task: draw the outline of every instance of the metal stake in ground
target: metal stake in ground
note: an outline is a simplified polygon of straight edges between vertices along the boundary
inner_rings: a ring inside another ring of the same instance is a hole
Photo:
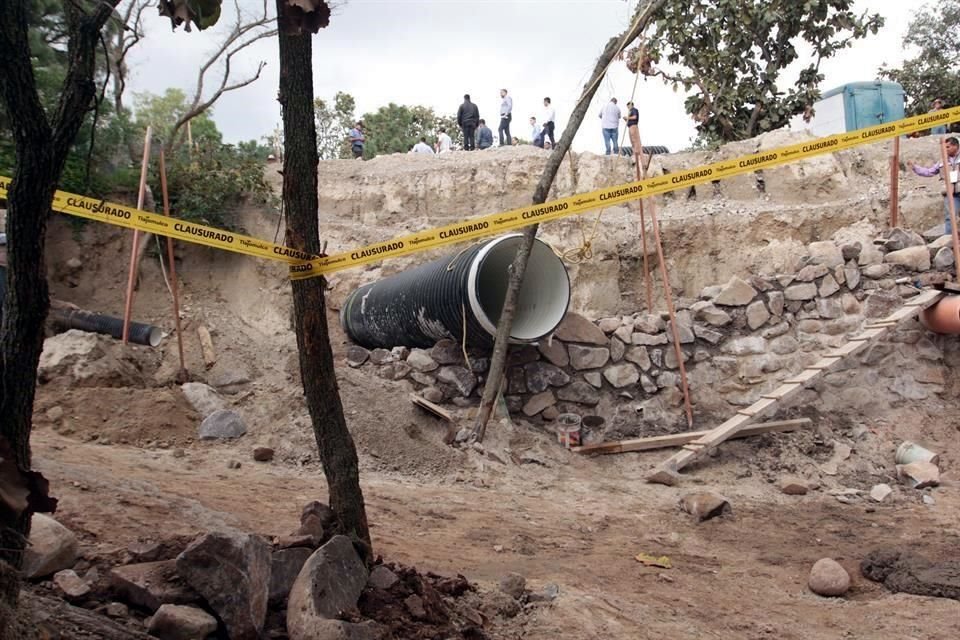
[[[960,240],[958,240],[957,215],[955,203],[953,183],[951,181],[951,174],[946,145],[945,137],[942,137],[940,142],[942,162],[942,169],[946,192],[946,199],[951,227],[952,245],[955,262],[954,265],[955,273],[959,283],[960,281]]]
[[[125,346],[128,342],[129,334],[129,325],[131,316],[136,275],[139,238],[139,232],[136,228],[133,234],[130,265],[129,267],[123,320],[122,341]],[[145,135],[137,204],[137,209],[142,211],[144,204],[147,173],[148,168],[152,134],[152,128],[148,125]]]
[[[564,156],[568,151],[604,74],[609,66],[628,44],[637,38],[647,26],[653,13],[661,7],[666,0],[650,0],[643,9],[638,7],[635,21],[621,36],[610,39],[597,61],[593,73],[584,90],[558,143],[552,152],[533,196],[533,204],[539,204],[544,202]],[[473,440],[482,441],[502,381],[517,300],[530,254],[539,225],[535,224],[524,228],[522,241],[510,269],[510,277],[503,307],[498,322],[493,354],[476,423],[472,435]]]
[[[171,293],[173,301],[174,316],[178,347],[180,366],[176,379],[182,384],[189,380],[189,375],[185,366],[182,331],[180,318],[179,305],[178,282],[176,272],[173,241],[168,235],[166,239],[168,260],[170,272]],[[163,202],[163,212],[165,216],[170,216],[168,191],[164,148],[161,143],[159,151],[159,162],[161,186]]]
[[[893,148],[891,158],[890,185],[890,223],[892,229],[898,227],[899,205],[899,165],[900,137],[898,136],[893,139]]]

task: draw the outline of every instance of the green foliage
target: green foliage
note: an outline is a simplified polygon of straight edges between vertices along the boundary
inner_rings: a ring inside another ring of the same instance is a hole
[[[189,111],[190,107],[186,94],[178,88],[168,88],[161,96],[147,92],[134,94],[134,104],[136,135],[142,139],[148,125],[153,128],[153,136],[169,144],[174,124]],[[212,110],[208,110],[190,120],[192,140],[195,145],[218,144],[222,142],[222,136],[212,118]]]
[[[337,92],[332,104],[320,98],[314,99],[314,110],[317,133],[317,147],[319,156],[321,160],[351,157],[349,143],[347,138],[348,132],[354,125],[355,100],[351,95],[344,92]]]
[[[421,106],[408,106],[391,103],[375,112],[365,114],[361,119],[364,123],[365,143],[364,158],[371,158],[378,155],[402,152],[407,152],[424,136],[431,145],[436,139],[436,135],[440,127],[446,127],[447,132],[455,141],[462,137],[454,119],[448,116],[437,117],[432,108]]]
[[[236,146],[210,142],[196,146],[192,153],[184,151],[167,160],[167,176],[172,216],[230,230],[237,230],[236,212],[248,196],[266,203],[271,197],[271,189],[266,180],[263,165],[270,150],[254,141],[250,141]],[[160,194],[159,176],[151,175],[151,185],[155,194]]]
[[[910,24],[904,39],[904,48],[916,52],[911,58],[904,60],[902,67],[894,69],[880,68],[879,76],[901,83],[904,88],[908,101],[907,107],[910,116],[927,112],[935,98],[943,98],[946,107],[960,105],[960,0],[940,0],[927,4],[917,12]]]
[[[882,16],[853,13],[854,0],[689,0],[685,2],[667,2],[658,12],[647,39],[647,52],[654,63],[665,62],[669,68],[645,71],[691,93],[684,106],[697,123],[698,136],[706,143],[744,139],[785,125],[792,116],[803,112],[819,98],[820,62],[883,26]],[[795,82],[785,92],[778,88],[781,72],[799,58],[798,46],[809,52],[813,62],[801,69]]]

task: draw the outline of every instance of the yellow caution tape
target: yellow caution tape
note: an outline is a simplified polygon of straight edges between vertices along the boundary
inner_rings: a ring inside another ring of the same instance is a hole
[[[145,211],[133,207],[57,190],[51,208],[55,211],[118,226],[149,232],[215,248],[252,256],[282,261],[290,265],[290,278],[296,280],[319,276],[360,265],[481,238],[586,212],[601,207],[615,206],[633,200],[718,180],[903,135],[960,120],[960,106],[944,110],[731,159],[703,165],[688,170],[605,188],[422,231],[326,257],[313,257],[301,251],[256,238]],[[0,199],[6,198],[11,179],[0,175]]]
[[[113,225],[153,233],[215,248],[262,258],[277,260],[293,265],[302,264],[314,256],[297,250],[253,237],[145,211],[133,207],[57,190],[51,207],[54,211]],[[0,176],[0,199],[6,198],[10,185],[10,178]]]
[[[596,208],[614,206],[636,199],[665,193],[695,185],[706,183],[898,136],[903,135],[960,119],[960,106],[949,109],[853,131],[815,139],[793,145],[700,166],[684,171],[604,188],[551,201],[538,205],[532,205],[397,237],[391,240],[320,258],[290,268],[290,279],[301,279],[325,274],[359,265],[405,255],[454,243],[472,240],[544,222],[581,214]]]

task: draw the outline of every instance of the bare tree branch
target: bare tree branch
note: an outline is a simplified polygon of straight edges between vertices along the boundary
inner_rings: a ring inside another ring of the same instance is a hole
[[[249,18],[242,13],[238,1],[234,0],[236,16],[232,29],[224,38],[220,45],[201,66],[198,73],[195,91],[189,108],[175,123],[167,137],[167,142],[172,150],[178,149],[184,140],[180,134],[187,123],[209,109],[223,94],[251,84],[259,78],[266,63],[261,60],[255,73],[245,79],[231,83],[232,60],[235,55],[258,41],[277,35],[277,28],[265,28],[275,23],[275,19],[269,15],[267,1],[264,0],[261,12],[253,18]],[[222,73],[216,89],[208,98],[204,98],[207,75],[218,63],[222,64]]]

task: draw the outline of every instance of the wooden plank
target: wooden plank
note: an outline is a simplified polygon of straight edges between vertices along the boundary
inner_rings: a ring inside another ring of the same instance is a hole
[[[866,343],[859,341],[853,341],[829,353],[827,357],[832,357],[843,358],[849,355],[851,355],[863,349],[867,346]]]
[[[799,383],[784,383],[773,391],[762,395],[761,398],[780,400],[786,397],[793,392],[799,390],[800,386]]]
[[[422,408],[438,417],[452,423],[454,422],[453,416],[448,412],[438,405],[429,401],[422,397],[412,392],[409,396],[410,400],[413,404]]]
[[[767,395],[749,407],[739,410],[737,414],[706,434],[684,445],[684,448],[667,459],[646,478],[648,482],[674,485],[679,478],[678,471],[702,455],[713,447],[734,436],[752,422],[761,414],[776,406],[783,398],[771,397]],[[823,371],[842,361],[845,357],[866,347],[870,340],[884,334],[887,325],[891,326],[903,319],[916,315],[920,309],[939,300],[944,294],[939,291],[927,290],[917,296],[896,311],[872,325],[868,325],[868,331],[879,329],[876,333],[867,333],[864,339],[853,340],[830,353],[798,375],[786,381],[785,384],[802,384],[815,378]]]
[[[882,335],[886,332],[886,328],[880,327],[882,328],[868,328],[863,331],[850,339],[852,340],[872,340]]]
[[[839,357],[827,355],[806,369],[810,370],[821,371],[826,369],[835,364],[839,359]]]
[[[603,443],[570,448],[573,451],[585,454],[607,454],[644,451],[681,446],[708,434],[709,430],[696,431]],[[812,421],[808,418],[765,422],[745,427],[731,438],[744,438],[769,433],[789,432],[812,425]]]
[[[786,384],[803,384],[815,378],[820,375],[821,371],[813,369],[806,369],[796,376],[795,376],[783,382]]]

